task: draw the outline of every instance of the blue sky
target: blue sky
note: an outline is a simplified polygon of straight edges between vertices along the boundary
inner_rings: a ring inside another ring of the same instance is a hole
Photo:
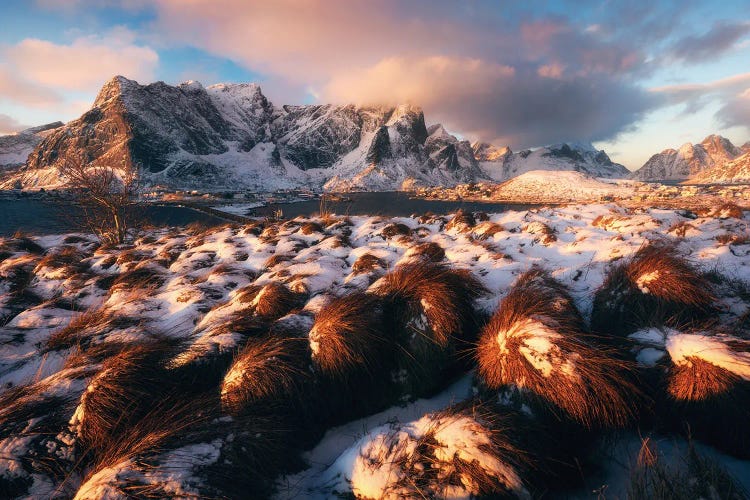
[[[274,2],[227,0],[130,0],[57,0],[7,1],[0,5],[0,133],[55,120],[73,120],[91,105],[100,85],[117,73],[144,83],[159,80],[174,83],[192,79],[203,83],[256,81],[275,103],[354,102],[365,104],[390,104],[406,101],[423,106],[428,123],[443,122],[448,129],[472,140],[479,139],[518,149],[571,140],[592,142],[631,169],[639,167],[652,153],[687,142],[697,142],[710,133],[721,133],[739,145],[750,139],[750,1],[664,1],[645,2],[587,1],[524,2],[415,0],[278,0]]]

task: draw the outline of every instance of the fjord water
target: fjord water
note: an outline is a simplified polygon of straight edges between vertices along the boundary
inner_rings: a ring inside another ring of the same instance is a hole
[[[339,201],[325,203],[325,209],[338,215],[364,215],[407,216],[429,212],[440,214],[452,213],[460,209],[468,211],[503,212],[507,210],[527,209],[534,205],[455,201],[429,200],[411,198],[407,192],[364,192],[344,194]],[[0,236],[11,236],[17,231],[39,235],[72,232],[82,230],[75,221],[78,211],[74,205],[29,197],[8,199],[0,199]],[[139,209],[139,215],[145,223],[155,226],[180,226],[195,222],[210,226],[222,225],[228,221],[186,206],[149,204]],[[284,218],[317,215],[322,205],[318,199],[291,203],[273,203],[249,210],[243,216],[260,217],[271,216],[280,209]]]
[[[340,215],[379,215],[395,217],[402,217],[429,212],[436,214],[445,214],[452,213],[460,209],[467,211],[480,211],[497,213],[509,210],[526,209],[534,205],[478,202],[433,200],[414,198],[407,192],[358,192],[342,194],[341,201],[330,201],[325,203],[325,208],[332,213]],[[320,199],[290,203],[269,204],[263,207],[259,207],[251,210],[251,214],[257,216],[271,216],[275,210],[281,209],[285,218],[293,218],[300,215],[305,216],[319,213],[321,206]]]
[[[40,235],[82,231],[81,227],[76,221],[82,212],[73,205],[32,198],[20,198],[18,199],[0,199],[0,236],[10,236],[19,231],[27,234]],[[140,209],[144,223],[155,226],[179,226],[188,224],[192,222],[199,222],[209,226],[217,225],[227,222],[221,219],[186,207],[155,205],[148,205]]]

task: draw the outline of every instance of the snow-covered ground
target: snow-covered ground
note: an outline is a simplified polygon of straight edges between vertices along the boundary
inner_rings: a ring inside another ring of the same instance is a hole
[[[681,211],[653,209],[626,209],[613,204],[592,204],[492,214],[472,227],[446,224],[453,216],[416,218],[333,217],[327,221],[302,219],[261,226],[230,226],[201,232],[196,229],[159,229],[141,233],[132,246],[101,249],[86,235],[53,235],[33,239],[48,255],[66,247],[73,257],[63,266],[43,263],[40,256],[6,239],[0,246],[0,318],[5,317],[0,333],[0,397],[19,387],[41,386],[46,398],[59,397],[70,403],[53,409],[64,413],[63,422],[75,423],[81,412],[79,402],[92,387],[99,365],[70,368],[78,347],[47,348],[49,338],[88,310],[96,318],[118,317],[138,320],[112,324],[86,339],[95,344],[136,344],[155,334],[182,341],[182,348],[195,354],[203,343],[217,342],[217,349],[238,350],[237,336],[215,334],[232,314],[247,308],[239,293],[248,286],[280,283],[307,299],[305,305],[281,320],[307,324],[331,297],[369,288],[385,271],[379,268],[357,273],[354,264],[365,254],[374,255],[390,270],[413,259],[412,247],[429,242],[442,246],[449,266],[471,271],[491,292],[479,301],[479,307],[491,314],[518,276],[538,264],[567,286],[584,317],[590,316],[594,296],[612,263],[631,256],[647,243],[668,239],[701,270],[717,272],[731,280],[750,283],[750,247],[747,243],[748,218],[698,216]],[[308,469],[279,479],[277,493],[280,498],[329,497],[331,488],[351,478],[352,449],[364,436],[396,421],[413,424],[418,435],[423,416],[471,396],[471,374],[464,375],[433,398],[415,401],[330,430],[316,446],[304,455]],[[45,416],[31,415],[22,433],[0,436],[0,476],[28,482],[28,496],[46,497],[55,489],[54,474],[34,473],[19,465],[39,446],[35,425]],[[154,469],[139,480],[176,482],[190,495],[200,491],[200,479],[192,476],[193,467],[218,459],[210,441],[192,457],[159,456],[166,469]],[[750,304],[728,294],[718,304],[723,322],[731,323],[750,311]],[[609,476],[595,478],[603,484],[612,483],[607,495],[623,496],[621,481],[626,468],[620,467]],[[66,425],[61,426],[59,435],[42,444],[48,448],[59,446],[62,453],[74,453]],[[134,464],[129,462],[98,472],[97,480],[107,484]],[[750,477],[750,463],[726,459],[733,473]],[[31,272],[20,296],[13,288],[20,268]],[[76,493],[83,479],[77,473],[66,476],[66,491]],[[385,228],[395,223],[406,225],[409,234],[392,236]],[[587,180],[580,189],[603,189],[601,181]],[[684,342],[667,348],[682,353],[695,348]],[[86,491],[115,493],[98,484],[89,483]],[[130,277],[118,286],[118,278]]]

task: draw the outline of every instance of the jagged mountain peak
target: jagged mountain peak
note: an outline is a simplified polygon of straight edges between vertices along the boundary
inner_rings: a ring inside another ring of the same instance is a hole
[[[95,164],[100,162],[138,170],[146,183],[178,188],[274,190],[284,188],[325,186],[330,189],[383,190],[422,185],[445,185],[472,181],[481,176],[468,144],[446,133],[446,139],[427,144],[428,133],[422,108],[412,104],[384,107],[324,104],[276,106],[265,97],[257,84],[223,83],[206,86],[192,80],[173,86],[160,81],[144,85],[117,75],[104,84],[91,109],[45,139],[31,154],[22,176],[30,186],[51,186],[60,182],[57,167],[68,158],[83,158]]]

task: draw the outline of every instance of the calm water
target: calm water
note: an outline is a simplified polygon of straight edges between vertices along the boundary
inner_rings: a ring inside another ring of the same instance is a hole
[[[344,195],[351,200],[327,203],[327,209],[333,213],[340,215],[368,215],[407,216],[429,212],[440,214],[452,213],[460,209],[468,211],[502,212],[508,210],[528,209],[531,205],[514,205],[495,203],[450,201],[411,199],[407,193],[399,192],[382,192],[380,193],[351,193]],[[320,199],[300,202],[280,204],[271,204],[267,206],[251,209],[248,215],[261,216],[272,215],[275,210],[281,209],[285,218],[293,218],[300,215],[312,215],[320,212]]]
[[[0,236],[9,236],[18,231],[37,235],[61,233],[82,230],[76,222],[76,216],[81,213],[76,207],[69,204],[54,203],[38,199],[26,198],[17,199],[0,199]],[[185,207],[149,205],[140,209],[147,223],[157,226],[182,226],[197,221],[209,226],[222,224],[227,221]]]
[[[452,213],[459,209],[470,211],[500,212],[508,210],[528,209],[531,205],[513,205],[494,203],[462,202],[410,199],[406,193],[390,192],[386,193],[352,193],[347,195],[347,200],[327,203],[328,210],[338,215],[368,215],[409,216],[416,213],[432,212],[436,214]],[[82,230],[75,220],[77,210],[75,206],[32,198],[18,198],[16,199],[0,199],[0,236],[9,236],[20,230],[25,233],[38,234],[52,234]],[[157,226],[182,226],[196,221],[209,226],[224,224],[226,220],[186,207],[167,205],[148,205],[139,209],[147,223]],[[320,210],[320,200],[310,200],[301,202],[274,204],[249,210],[247,216],[270,216],[279,208],[285,218],[291,218],[301,215],[305,216],[317,214]]]

